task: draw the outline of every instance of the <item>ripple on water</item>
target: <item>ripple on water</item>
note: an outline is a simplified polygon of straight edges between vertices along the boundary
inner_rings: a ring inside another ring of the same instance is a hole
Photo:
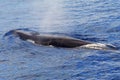
[[[49,47],[34,45],[18,39],[16,38],[8,38],[3,40],[3,35],[10,30],[15,29],[21,28],[28,31],[34,30],[41,33],[59,34],[71,36],[76,38],[96,42],[107,43],[111,43],[116,46],[120,49],[120,32],[119,34],[120,28],[120,15],[119,17],[120,11],[120,0],[71,0],[73,1],[67,0],[32,0],[34,1],[26,0],[10,1],[0,0],[0,7],[2,7],[0,10],[0,15],[1,13],[0,20],[1,27],[0,34],[0,80],[120,80],[120,59],[119,52],[109,51],[96,50],[76,49],[66,49]]]

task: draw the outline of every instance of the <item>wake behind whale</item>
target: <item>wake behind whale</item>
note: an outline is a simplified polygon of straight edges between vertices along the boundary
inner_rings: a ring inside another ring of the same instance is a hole
[[[75,38],[66,36],[54,35],[50,34],[52,35],[48,34],[40,34],[36,32],[31,32],[23,30],[17,29],[16,30],[12,30],[6,33],[4,36],[8,36],[8,34],[11,34],[18,37],[22,40],[34,43],[35,44],[47,46],[51,46],[65,48],[75,48],[77,47],[90,49],[107,50],[114,50],[118,49],[114,46],[110,44],[95,43],[87,41],[82,40]]]

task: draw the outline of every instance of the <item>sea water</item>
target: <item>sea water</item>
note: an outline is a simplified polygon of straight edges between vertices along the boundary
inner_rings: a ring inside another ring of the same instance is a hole
[[[119,54],[120,46],[120,0],[0,0],[0,80],[120,80],[120,52]],[[88,41],[95,42],[110,44],[119,47],[117,52],[113,51],[82,49],[76,48],[78,49],[70,49],[58,48],[42,46],[34,45],[30,43],[23,41],[15,37],[9,36],[9,38],[3,38],[4,34],[10,30],[15,29],[27,29],[39,32],[40,33],[49,33],[66,35],[72,37]]]

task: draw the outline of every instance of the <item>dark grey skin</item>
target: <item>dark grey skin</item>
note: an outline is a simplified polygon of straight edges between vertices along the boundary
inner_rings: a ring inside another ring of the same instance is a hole
[[[3,37],[8,36],[12,34],[18,37],[23,40],[32,42],[33,43],[40,45],[49,46],[59,47],[64,48],[75,48],[77,47],[90,49],[105,50],[117,50],[119,49],[115,46],[110,44],[96,43],[94,43],[86,41],[80,40],[75,38],[62,36],[58,35],[60,36],[53,35],[41,34],[39,34],[35,32],[28,32],[23,30],[19,30],[19,29],[17,30],[12,30],[8,32],[4,35],[5,36]]]
[[[20,39],[25,40],[30,40],[34,41],[35,44],[43,45],[47,46],[51,45],[55,47],[71,48],[73,48],[88,44],[91,44],[91,42],[83,41],[84,40],[79,40],[74,38],[68,37],[59,36],[49,35],[40,35],[36,34],[28,33],[24,31],[16,30],[15,29],[13,33],[15,34],[15,35],[20,37]]]

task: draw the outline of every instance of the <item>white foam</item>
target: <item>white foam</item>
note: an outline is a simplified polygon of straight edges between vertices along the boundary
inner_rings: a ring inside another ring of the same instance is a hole
[[[34,44],[35,44],[35,41],[34,41],[30,39],[25,40],[29,42],[30,42]]]
[[[99,49],[99,50],[103,49],[107,49],[108,48],[106,44],[98,43],[92,43],[94,44],[89,44],[81,46],[82,48],[86,48],[95,49]]]

